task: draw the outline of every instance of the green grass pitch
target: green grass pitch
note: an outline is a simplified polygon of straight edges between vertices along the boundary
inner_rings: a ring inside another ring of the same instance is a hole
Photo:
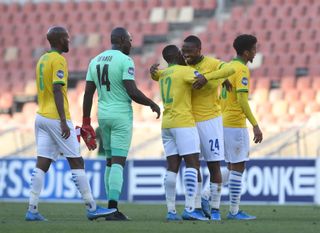
[[[84,206],[80,204],[48,203],[40,203],[39,207],[41,212],[50,221],[46,222],[28,222],[24,221],[24,215],[27,207],[27,203],[14,203],[0,202],[0,233],[80,233],[84,232],[89,233],[97,233],[101,232],[106,233],[146,233],[155,232],[172,233],[176,232],[187,233],[211,232],[216,233],[230,233],[234,232],[245,233],[257,232],[262,233],[316,233],[320,232],[320,207],[312,206],[272,206],[268,205],[256,206],[241,206],[243,210],[257,216],[257,220],[249,221],[237,221],[225,219],[228,207],[223,205],[221,209],[223,219],[220,223],[191,221],[171,222],[165,221],[166,209],[165,205],[155,205],[133,204],[120,203],[121,210],[130,217],[133,221],[123,222],[109,222],[103,220],[97,221],[88,221],[85,216],[85,210]],[[181,212],[184,207],[180,206],[177,208]]]

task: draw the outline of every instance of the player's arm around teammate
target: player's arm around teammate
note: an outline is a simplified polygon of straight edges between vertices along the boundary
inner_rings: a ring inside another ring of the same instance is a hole
[[[168,68],[161,71],[158,78],[160,89],[164,110],[162,121],[162,139],[167,161],[167,170],[164,182],[168,212],[167,216],[167,220],[181,220],[181,216],[177,213],[175,208],[176,186],[176,179],[182,157],[185,161],[186,165],[183,175],[183,179],[185,190],[185,209],[182,215],[183,220],[208,220],[195,212],[195,197],[197,189],[197,170],[196,168],[200,150],[199,145],[199,138],[192,112],[191,98],[192,84],[195,80],[197,74],[196,70],[186,66],[178,65],[185,62],[178,48],[174,45],[169,45],[164,48],[162,53],[164,58],[168,64]]]
[[[196,200],[196,207],[200,213],[204,213],[212,220],[217,221],[221,220],[220,212],[221,186],[222,180],[221,176],[220,163],[224,158],[224,148],[223,129],[220,105],[218,95],[218,90],[221,83],[221,79],[212,79],[205,85],[203,89],[199,90],[194,89],[192,93],[192,99],[193,113],[199,134],[201,147],[201,155],[207,163],[210,174],[210,181],[208,191],[205,191],[202,196],[202,179],[200,171],[198,171],[198,188]],[[226,69],[225,63],[215,58],[202,55],[201,50],[201,40],[192,34],[184,39],[182,47],[182,52],[188,65],[196,69],[202,74],[206,76],[218,73],[222,73],[223,74],[225,70],[221,71],[220,69]],[[231,66],[230,68],[231,72],[233,70]],[[200,163],[199,161],[198,167],[200,167]]]

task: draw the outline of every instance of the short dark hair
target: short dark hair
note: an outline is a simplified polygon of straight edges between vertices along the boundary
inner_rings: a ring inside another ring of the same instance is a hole
[[[173,63],[175,59],[176,59],[179,52],[179,48],[175,45],[169,45],[165,47],[162,52],[162,55],[164,59],[167,63]]]
[[[194,44],[199,48],[201,48],[201,41],[197,36],[191,35],[187,37],[184,39],[184,42],[192,43]]]
[[[248,34],[243,34],[238,36],[237,36],[233,43],[233,46],[237,53],[237,55],[242,55],[247,49],[247,51],[251,50],[256,43],[257,43],[257,39],[255,36]]]
[[[111,44],[116,44],[120,43],[120,38],[122,37],[126,37],[124,38],[128,37],[128,32],[125,28],[121,27],[117,27],[112,30],[110,38]]]
[[[47,39],[49,42],[51,46],[56,46],[59,41],[59,40],[63,35],[68,33],[67,29],[61,26],[53,26],[49,28],[47,34]]]

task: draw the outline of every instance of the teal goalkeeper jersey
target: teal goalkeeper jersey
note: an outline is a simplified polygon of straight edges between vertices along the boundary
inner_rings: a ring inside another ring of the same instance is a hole
[[[128,56],[118,50],[106,50],[95,57],[91,61],[88,68],[86,79],[88,81],[93,81],[96,86],[98,94],[98,119],[105,119],[119,116],[119,114],[125,114],[132,115],[131,99],[127,93],[122,80],[134,80],[134,63],[132,59]]]

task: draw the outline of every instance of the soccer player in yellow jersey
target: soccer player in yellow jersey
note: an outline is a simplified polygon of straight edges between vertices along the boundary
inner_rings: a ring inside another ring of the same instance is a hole
[[[117,209],[108,209],[97,206],[93,198],[88,180],[85,173],[83,159],[80,155],[79,143],[70,116],[67,95],[67,88],[68,74],[67,63],[65,59],[61,54],[69,51],[69,35],[67,30],[62,27],[56,26],[50,28],[47,33],[47,38],[51,46],[51,50],[41,56],[37,64],[36,75],[39,109],[36,116],[35,124],[35,128],[37,151],[37,159],[36,166],[32,173],[29,206],[25,216],[25,221],[47,221],[38,211],[38,206],[39,196],[43,185],[45,173],[47,172],[52,162],[62,155],[66,157],[69,163],[72,174],[72,179],[82,196],[87,208],[87,218],[91,220],[101,217],[105,217],[115,212]]]
[[[203,203],[207,203],[207,205],[202,205],[203,212],[212,220],[217,221],[221,220],[220,212],[221,186],[222,180],[220,168],[220,163],[224,158],[224,146],[223,129],[218,89],[220,85],[224,80],[222,79],[213,79],[206,84],[201,90],[194,89],[192,93],[192,100],[193,112],[200,138],[201,146],[201,156],[207,161],[207,165],[210,173],[210,189],[209,194],[203,195]],[[203,56],[201,53],[201,40],[197,37],[192,35],[185,38],[182,48],[183,55],[188,65],[196,69],[206,77],[220,69],[222,70],[226,69],[225,78],[234,72],[229,72],[229,67],[219,60],[211,57]],[[200,175],[198,181],[199,181],[196,202],[196,208],[201,208],[201,202],[202,182]],[[210,198],[210,204],[208,201]]]
[[[236,71],[235,74],[228,78],[233,87],[231,93],[224,88],[223,89],[221,95],[221,103],[223,120],[225,149],[225,159],[228,164],[228,167],[230,171],[228,184],[229,184],[230,207],[230,211],[227,216],[228,219],[245,220],[255,219],[256,217],[248,214],[243,211],[239,210],[239,206],[242,186],[242,177],[245,167],[245,162],[249,160],[249,137],[246,122],[247,118],[253,127],[254,139],[254,143],[259,143],[262,141],[263,137],[262,133],[255,118],[252,113],[248,101],[248,97],[250,82],[250,75],[248,67],[245,65],[249,62],[252,62],[256,52],[256,48],[257,38],[251,35],[244,34],[237,37],[233,42],[233,46],[238,56],[230,62]]]
[[[197,74],[196,70],[190,67],[180,65],[183,58],[178,48],[174,45],[168,45],[162,50],[163,58],[168,62],[168,68],[161,70],[157,76],[152,76],[153,79],[159,82],[161,95],[164,108],[162,123],[162,139],[168,166],[164,182],[166,194],[167,207],[168,209],[167,220],[172,221],[177,220],[181,220],[181,216],[177,214],[175,206],[176,186],[176,179],[182,157],[183,157],[186,164],[186,168],[183,175],[185,191],[185,208],[182,217],[185,220],[206,220],[208,219],[198,214],[195,210],[195,199],[197,188],[197,163],[200,150],[199,143],[199,137],[192,112],[191,98],[192,86]]]
[[[193,67],[205,76],[198,77],[196,82],[192,86],[196,88],[192,92],[192,110],[199,133],[201,146],[201,154],[207,162],[210,173],[210,191],[207,199],[212,198],[210,203],[213,208],[210,208],[208,200],[204,200],[208,207],[204,208],[206,216],[211,218],[211,220],[220,220],[220,210],[219,212],[221,193],[221,182],[220,161],[224,159],[223,129],[218,96],[218,87],[228,76],[234,73],[234,69],[228,65],[224,65],[224,63],[216,59],[202,56],[201,53],[201,42],[199,38],[195,36],[189,36],[184,41],[182,49],[182,52],[189,66]],[[195,206],[198,213],[203,215],[201,208],[201,198],[202,184],[201,177],[199,174],[198,182],[198,186]],[[158,76],[158,64],[154,64],[150,69],[151,76]],[[197,84],[205,85],[200,91]]]

